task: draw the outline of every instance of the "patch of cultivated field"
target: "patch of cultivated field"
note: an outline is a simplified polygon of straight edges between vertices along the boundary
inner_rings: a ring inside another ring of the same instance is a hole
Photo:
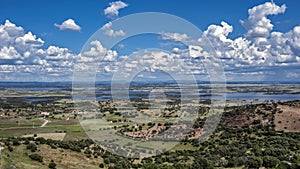
[[[59,140],[63,140],[66,135],[66,133],[41,133],[36,135],[38,136],[36,137],[42,137],[46,139]],[[22,137],[34,137],[34,134],[30,134],[29,135],[25,135]]]
[[[19,118],[0,118],[0,128],[4,129],[5,128],[16,128],[27,127],[31,127],[35,126],[36,127],[42,125],[44,121],[43,120],[39,118],[31,119],[28,120],[28,119],[21,117],[17,117]]]
[[[274,122],[276,127],[274,128],[278,131],[296,132],[300,132],[300,108],[298,107],[292,107],[284,105],[279,105],[278,108],[280,108],[281,111],[280,111],[275,114],[275,118]]]
[[[78,121],[73,119],[67,120],[49,119],[49,123],[47,123],[44,127],[40,127],[44,122],[45,121],[39,118],[29,120],[23,119],[23,117],[21,122],[20,120],[21,118],[9,118],[11,119],[6,119],[6,122],[4,119],[0,119],[0,138],[15,137],[29,136],[33,136],[35,134],[39,135],[38,136],[38,137],[42,137],[61,140],[62,137],[65,140],[71,140],[73,139],[78,140],[87,138],[87,136]],[[20,125],[19,126],[17,121],[19,120],[20,121]],[[6,127],[1,127],[4,126]]]

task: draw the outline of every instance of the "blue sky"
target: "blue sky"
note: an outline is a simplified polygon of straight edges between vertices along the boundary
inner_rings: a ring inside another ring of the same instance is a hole
[[[29,32],[35,37],[35,41],[42,44],[27,46],[14,46],[15,44],[4,38],[0,44],[0,62],[1,66],[0,81],[11,81],[42,80],[53,81],[63,79],[71,80],[74,64],[84,44],[93,33],[100,29],[106,24],[116,19],[124,16],[141,12],[162,12],[178,16],[192,23],[204,32],[208,30],[206,35],[216,46],[216,51],[220,53],[219,57],[223,58],[224,66],[228,80],[250,80],[246,77],[253,76],[252,80],[262,81],[269,80],[279,80],[286,81],[299,79],[299,64],[298,39],[288,39],[299,36],[297,30],[292,30],[300,24],[300,12],[299,14],[300,1],[292,0],[275,0],[276,6],[281,7],[285,3],[286,9],[274,9],[276,14],[266,15],[266,18],[271,21],[272,29],[268,31],[268,35],[264,35],[258,40],[251,31],[258,30],[254,23],[250,23],[250,29],[241,24],[241,20],[247,20],[249,16],[248,10],[256,6],[262,5],[270,1],[260,0],[212,0],[208,1],[190,0],[185,1],[179,0],[167,0],[161,1],[157,0],[121,1],[124,7],[117,9],[118,14],[106,14],[104,10],[111,6],[114,1],[100,0],[79,1],[43,0],[44,1],[32,0],[23,1],[15,0],[1,2],[0,11],[0,24],[4,28],[6,20],[15,25],[22,28],[23,32],[18,36],[23,36]],[[253,51],[263,50],[266,46],[270,45],[274,49],[270,49],[264,53],[258,53],[257,56],[267,61],[269,56],[274,63],[271,65],[266,61],[262,64],[252,63],[259,62],[256,58],[247,59],[247,54],[243,54],[239,59],[245,59],[237,62],[226,63],[228,59],[236,60],[235,56],[227,56],[236,54],[231,51],[224,50],[224,46],[236,43],[243,44],[249,42],[254,44]],[[162,41],[160,37],[148,36],[147,41],[142,41],[141,38],[133,38],[125,42],[114,57],[118,58],[122,55],[128,55],[137,48],[162,46]],[[226,40],[220,42],[214,31],[217,29],[224,30],[228,24],[232,30],[225,34]],[[287,45],[284,53],[279,52],[283,47],[281,41],[293,43],[293,45]],[[271,32],[280,32],[284,34],[279,37],[275,34],[271,37]],[[107,66],[105,73],[113,73],[112,68]],[[69,19],[74,20],[74,24],[67,22],[65,26],[62,24]],[[169,44],[176,39],[172,38],[165,43]],[[266,44],[260,43],[263,38],[268,42]],[[239,38],[245,38],[243,42],[236,40]],[[267,4],[261,8],[268,8]],[[15,57],[8,57],[7,53]],[[10,46],[16,49],[15,53]],[[177,54],[185,54],[177,51]],[[223,20],[226,24],[222,25]],[[42,50],[38,52],[37,48]],[[256,13],[252,15],[260,15]],[[56,53],[57,57],[53,57]]]
[[[45,46],[51,45],[55,45],[68,48],[75,52],[79,52],[86,40],[96,31],[111,19],[106,18],[103,11],[111,1],[105,0],[91,0],[87,1],[77,0],[72,1],[50,0],[42,0],[44,1],[33,0],[22,1],[16,0],[11,0],[9,1],[3,1],[0,7],[0,20],[2,24],[7,18],[12,22],[23,27],[27,31],[32,31],[39,37],[43,38],[45,42]],[[160,12],[172,14],[183,18],[198,26],[201,30],[205,30],[210,24],[218,24],[223,20],[234,26],[234,30],[230,36],[234,37],[242,35],[246,32],[245,28],[240,24],[240,19],[247,19],[247,10],[251,7],[266,2],[266,0],[228,0],[230,1],[218,0],[203,1],[191,0],[184,1],[180,0],[170,0],[158,1],[141,0],[137,1],[123,1],[129,5],[129,8],[122,9],[119,16],[123,16],[140,12]],[[284,15],[275,16],[273,22],[280,22],[275,26],[274,30],[279,30],[285,32],[289,30],[300,23],[300,15],[299,11],[300,2],[293,0],[276,0],[275,2],[279,4],[286,4],[288,9]],[[58,31],[52,24],[61,22],[69,18],[74,18],[82,28],[82,32]]]

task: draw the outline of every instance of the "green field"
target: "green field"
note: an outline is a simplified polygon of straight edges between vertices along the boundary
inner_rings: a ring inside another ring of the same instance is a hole
[[[39,118],[33,119],[27,119],[23,117],[19,117],[15,118],[0,118],[0,127],[1,129],[6,128],[29,128],[35,126],[35,127],[40,126],[42,125],[44,121],[43,120]]]
[[[45,127],[40,127],[44,122],[44,120],[38,118],[36,119],[27,120],[22,118],[21,124],[20,127],[17,122],[16,124],[16,119],[12,118],[14,119],[1,119],[1,121],[0,138],[4,138],[16,136],[20,136],[32,134],[47,133],[66,133],[65,139],[67,140],[78,139],[82,139],[87,138],[87,136],[78,121],[79,120],[71,120],[65,121],[67,120],[50,119],[51,123],[50,121]],[[34,128],[33,125],[33,121],[34,123]]]

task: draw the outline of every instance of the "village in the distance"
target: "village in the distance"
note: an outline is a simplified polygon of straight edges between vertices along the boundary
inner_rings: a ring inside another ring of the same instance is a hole
[[[124,99],[120,96],[119,102],[122,106],[117,107],[111,97],[109,85],[100,83],[95,86],[96,100],[90,99],[73,99],[70,83],[29,83],[1,83],[0,121],[1,155],[0,167],[5,168],[33,168],[39,166],[39,168],[157,168],[213,168],[217,167],[228,168],[258,168],[262,166],[269,168],[299,168],[299,162],[300,102],[297,98],[300,91],[299,84],[249,84],[237,83],[227,84],[227,96],[221,118],[214,132],[204,141],[200,141],[205,134],[204,125],[211,112],[212,103],[211,99],[218,99],[217,95],[212,96],[209,84],[198,84],[200,100],[191,95],[191,99],[186,103],[178,101],[181,95],[176,91],[165,92],[166,96],[165,100],[151,97],[150,92],[152,88],[174,88],[174,84],[169,83],[137,84],[131,86],[130,101]],[[192,118],[184,118],[180,108],[187,104],[193,111],[197,111]],[[102,139],[93,140],[92,133],[98,133]],[[164,107],[159,107],[155,102],[161,103],[168,99]],[[164,143],[171,143],[170,149],[164,149]],[[135,110],[128,109],[129,102]],[[187,129],[185,134],[179,129]],[[178,119],[183,121],[178,124]],[[85,123],[94,125],[89,126]]]

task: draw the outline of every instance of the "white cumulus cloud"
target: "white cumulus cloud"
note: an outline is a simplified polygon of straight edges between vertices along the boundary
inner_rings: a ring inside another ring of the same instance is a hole
[[[258,76],[257,72],[265,72],[261,74],[259,79],[266,78],[269,76],[274,76],[279,72],[278,69],[286,69],[289,67],[300,67],[300,26],[296,26],[291,30],[287,32],[276,32],[272,30],[274,26],[268,16],[280,14],[285,12],[287,6],[283,5],[279,6],[274,3],[266,2],[266,3],[256,6],[248,10],[249,16],[247,20],[241,22],[248,31],[243,36],[235,38],[230,38],[229,35],[233,30],[233,26],[223,20],[219,25],[210,25],[203,33],[201,38],[199,38],[197,42],[185,40],[187,37],[177,33],[169,33],[164,37],[162,39],[180,42],[184,41],[189,43],[188,51],[189,55],[193,59],[191,65],[198,63],[199,58],[203,58],[205,64],[207,59],[211,62],[213,58],[214,52],[221,60],[225,70],[230,80],[235,79],[243,79],[242,76]],[[290,77],[295,74],[295,69],[291,68],[289,73]],[[213,46],[213,50],[209,50],[210,43]],[[175,48],[173,52],[177,54],[179,50]]]
[[[60,24],[55,23],[54,26],[59,28],[61,30],[65,30],[76,31],[80,31],[81,29],[81,27],[75,23],[76,22],[72,19],[68,19],[64,21],[62,22],[64,23]]]
[[[240,22],[245,26],[245,28],[249,31],[246,33],[246,37],[254,38],[261,37],[265,37],[269,36],[270,31],[272,31],[274,25],[272,24],[270,19],[267,18],[267,16],[272,15],[276,15],[282,13],[284,13],[286,9],[286,5],[279,6],[272,2],[266,2],[266,3],[256,6],[248,10],[248,14],[249,14],[248,20]]]
[[[19,80],[17,79],[26,80],[27,77],[30,80],[41,80],[52,76],[54,72],[62,76],[56,76],[56,78],[65,78],[66,76],[70,78],[73,68],[75,61],[78,56],[66,48],[54,46],[44,47],[44,41],[31,32],[25,32],[21,26],[17,26],[13,23],[6,19],[5,23],[0,25],[0,70],[2,74],[1,78],[8,80]]]
[[[109,22],[105,24],[101,29],[106,35],[112,37],[124,36],[127,34],[122,30],[114,30],[110,27],[112,27],[112,22]]]
[[[104,14],[109,18],[117,17],[119,14],[119,10],[124,8],[128,6],[127,4],[121,1],[117,1],[109,3],[110,6],[105,9],[104,10]]]
[[[3,46],[5,47],[1,48],[0,53],[0,59],[7,60],[15,59],[19,59],[21,56],[16,49],[12,46],[6,47],[8,46]]]

